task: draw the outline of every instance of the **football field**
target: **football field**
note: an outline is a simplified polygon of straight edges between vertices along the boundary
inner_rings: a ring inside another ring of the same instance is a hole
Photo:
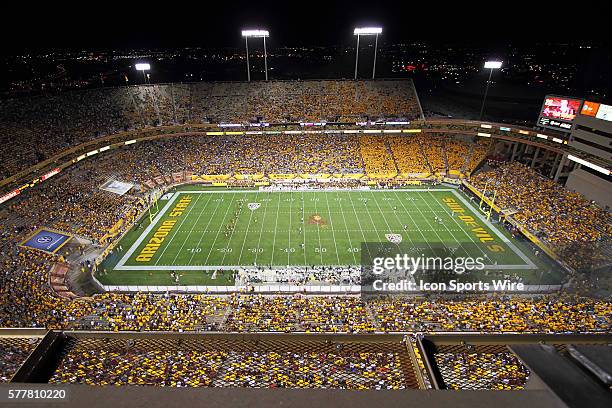
[[[490,269],[514,271],[533,271],[539,269],[528,250],[517,245],[509,236],[487,220],[467,197],[454,188],[389,190],[269,191],[239,190],[212,190],[189,188],[169,193],[160,200],[151,223],[148,216],[120,242],[121,250],[114,253],[104,265],[105,273],[98,278],[104,283],[121,284],[172,284],[169,280],[170,272],[181,273],[181,284],[207,284],[211,275],[205,271],[233,271],[243,267],[262,266],[272,268],[295,266],[361,265],[362,243],[399,242],[419,248],[426,248],[438,245],[453,247],[465,256],[484,256]],[[217,280],[214,284],[224,284]]]

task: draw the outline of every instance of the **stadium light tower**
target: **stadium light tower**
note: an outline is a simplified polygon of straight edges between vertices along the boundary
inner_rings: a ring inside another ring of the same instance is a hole
[[[259,38],[263,38],[264,55],[265,73],[265,80],[268,81],[267,66],[267,59],[266,42],[266,38],[269,37],[269,32],[266,30],[254,29],[256,30],[242,30],[242,36],[245,37],[246,54],[247,60],[247,78],[250,83],[250,68],[249,63],[248,40],[249,37]]]
[[[135,65],[135,69],[139,71],[142,71],[145,83],[147,83],[147,76],[146,71],[149,71],[150,69],[150,64],[148,63],[138,63],[136,64]]]
[[[482,120],[482,118],[484,111],[485,103],[492,75],[494,69],[500,69],[502,65],[502,61],[497,61],[493,60],[491,61],[486,61],[484,65],[485,70],[486,69],[490,69],[490,73],[487,82],[484,95],[480,113],[479,118],[479,120]]]
[[[358,60],[359,48],[360,36],[365,35],[375,35],[375,41],[374,62],[372,74],[372,79],[376,78],[375,77],[376,60],[377,52],[377,45],[378,35],[382,33],[382,27],[362,27],[360,28],[355,28],[354,33],[357,37],[356,57],[354,78],[356,81],[357,77]]]

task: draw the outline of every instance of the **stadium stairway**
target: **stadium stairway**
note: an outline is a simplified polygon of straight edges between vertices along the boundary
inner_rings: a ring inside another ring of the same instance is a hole
[[[69,267],[67,264],[58,262],[51,268],[50,277],[50,284],[53,289],[59,296],[70,299],[75,299],[73,298],[79,297],[71,291],[66,282],[66,275],[69,271]]]

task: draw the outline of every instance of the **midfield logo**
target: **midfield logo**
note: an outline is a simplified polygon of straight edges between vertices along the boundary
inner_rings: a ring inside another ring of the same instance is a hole
[[[388,241],[394,244],[398,244],[402,242],[402,236],[399,234],[386,234],[385,236]]]
[[[259,208],[260,208],[261,204],[262,203],[248,203],[248,208],[251,210],[255,210]]]

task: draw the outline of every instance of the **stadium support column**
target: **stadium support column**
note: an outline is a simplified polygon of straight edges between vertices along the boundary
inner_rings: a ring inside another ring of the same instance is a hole
[[[560,159],[562,156],[562,154],[561,153],[557,153],[553,161],[553,163],[551,167],[551,170],[549,174],[549,178],[553,178],[555,174],[556,167],[558,166]]]
[[[359,41],[360,37],[361,36],[357,35],[357,39],[356,54],[355,69],[354,74],[354,78],[356,81],[357,77],[358,59],[359,49]]]
[[[530,167],[530,168],[534,168],[537,158],[539,154],[540,148],[538,147],[537,146],[534,152]]]
[[[376,61],[377,55],[377,48],[378,34],[376,34],[375,41],[374,61],[373,68],[372,79],[375,79]]]
[[[487,82],[484,95],[482,104],[479,117],[479,120],[482,120],[486,99],[488,92],[493,71],[493,69],[491,69],[490,72]]]
[[[247,81],[250,82],[250,70],[249,59],[248,42],[248,38],[249,37],[245,36],[246,54],[247,72]]]
[[[264,35],[263,40],[264,56],[265,74],[265,80],[268,81],[267,64],[267,59],[266,42],[266,38]]]
[[[563,154],[563,155],[561,158],[554,177],[554,181],[558,181],[559,178],[563,168],[565,164],[565,162],[567,158],[567,154]]]
[[[514,161],[518,148],[520,143],[519,142],[515,142],[511,157],[510,161]]]

